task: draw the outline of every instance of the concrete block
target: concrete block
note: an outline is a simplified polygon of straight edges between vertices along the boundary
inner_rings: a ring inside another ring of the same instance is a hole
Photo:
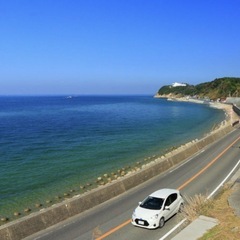
[[[64,220],[68,218],[69,216],[69,214],[67,208],[65,204],[60,204],[60,205],[49,208],[45,211],[44,210],[41,214],[42,223],[43,222],[46,228],[51,226]]]
[[[2,228],[1,226],[0,231],[0,239],[3,240],[11,240],[10,234],[9,233],[8,228]]]
[[[164,160],[158,163],[153,166],[153,171],[155,174],[155,176],[167,170],[173,166],[174,164],[172,160],[170,159],[172,158],[165,158]]]
[[[193,144],[185,150],[186,154],[186,157],[185,158],[192,156],[194,154],[199,151],[199,150],[196,144]]]
[[[126,191],[136,186],[137,185],[139,180],[142,181],[139,183],[142,183],[143,182],[136,173],[135,173],[131,175],[126,178],[122,179],[122,185],[123,183],[125,190],[126,188]]]
[[[126,191],[146,181],[147,179],[148,181],[149,173],[152,170],[148,171],[150,170],[146,171],[145,169],[143,170],[138,172],[126,178],[124,178],[123,177],[122,182]]]
[[[10,237],[11,240],[20,240],[37,232],[41,230],[45,229],[45,225],[40,215],[42,213],[39,213],[39,214],[27,217],[28,218],[24,218],[24,220],[17,221],[8,226],[8,229]]]
[[[177,154],[171,157],[170,159],[172,162],[172,164],[173,166],[177,164],[182,161],[182,160],[186,158],[185,151],[181,151],[183,152],[180,152]]]

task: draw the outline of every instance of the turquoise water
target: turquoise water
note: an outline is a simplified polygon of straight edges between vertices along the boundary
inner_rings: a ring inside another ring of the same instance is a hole
[[[193,139],[201,137],[215,125],[224,119],[224,112],[204,105],[180,102],[170,102],[163,99],[155,99],[150,96],[91,96],[67,98],[63,96],[56,96],[52,97],[0,97],[0,216],[7,215],[14,211],[20,211],[29,206],[33,208],[34,204],[39,202],[44,203],[47,199],[53,202],[56,195],[63,196],[64,192],[75,189],[77,194],[81,185],[95,181],[97,177],[143,160],[147,157],[163,154],[165,149],[185,143]]]

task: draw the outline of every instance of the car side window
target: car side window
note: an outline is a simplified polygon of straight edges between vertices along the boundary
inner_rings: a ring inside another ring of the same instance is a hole
[[[170,196],[172,195],[168,196],[168,197],[165,202],[165,206],[170,206],[171,202]]]
[[[172,204],[177,198],[177,194],[175,193],[173,194],[170,195],[171,201]]]
[[[177,198],[177,194],[175,193],[170,195],[169,195],[167,199],[166,198],[165,206],[170,206]]]

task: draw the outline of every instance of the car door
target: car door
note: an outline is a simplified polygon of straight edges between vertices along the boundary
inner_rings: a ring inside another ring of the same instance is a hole
[[[177,193],[172,193],[174,194],[170,194],[167,198],[164,205],[164,214],[163,214],[166,221],[168,219],[176,213],[177,211],[178,206],[177,201]]]
[[[163,215],[165,219],[166,220],[171,217],[171,212],[170,207],[171,203],[171,199],[170,196],[172,195],[169,195],[166,200],[164,204],[163,211]]]
[[[170,195],[171,203],[170,207],[171,215],[171,216],[178,212],[178,207],[179,209],[178,202],[178,197],[177,193],[174,193]]]

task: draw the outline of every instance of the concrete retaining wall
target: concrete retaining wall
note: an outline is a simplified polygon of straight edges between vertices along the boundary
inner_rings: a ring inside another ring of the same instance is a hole
[[[117,196],[134,187],[167,170],[191,156],[203,148],[217,140],[234,129],[228,125],[217,130],[203,139],[189,143],[169,153],[164,157],[155,160],[155,162],[143,166],[141,170],[126,176],[116,181],[100,187],[82,195],[80,195],[53,206],[17,220],[6,224],[0,227],[0,240],[19,240],[31,235],[41,230],[45,229],[70,217],[85,211],[114,197]]]
[[[240,103],[240,97],[227,97],[226,99],[226,103],[235,104],[239,105]]]
[[[237,105],[233,105],[233,109],[235,113],[237,113],[238,116],[240,116],[240,109]],[[240,105],[240,104],[239,103],[239,105]]]

